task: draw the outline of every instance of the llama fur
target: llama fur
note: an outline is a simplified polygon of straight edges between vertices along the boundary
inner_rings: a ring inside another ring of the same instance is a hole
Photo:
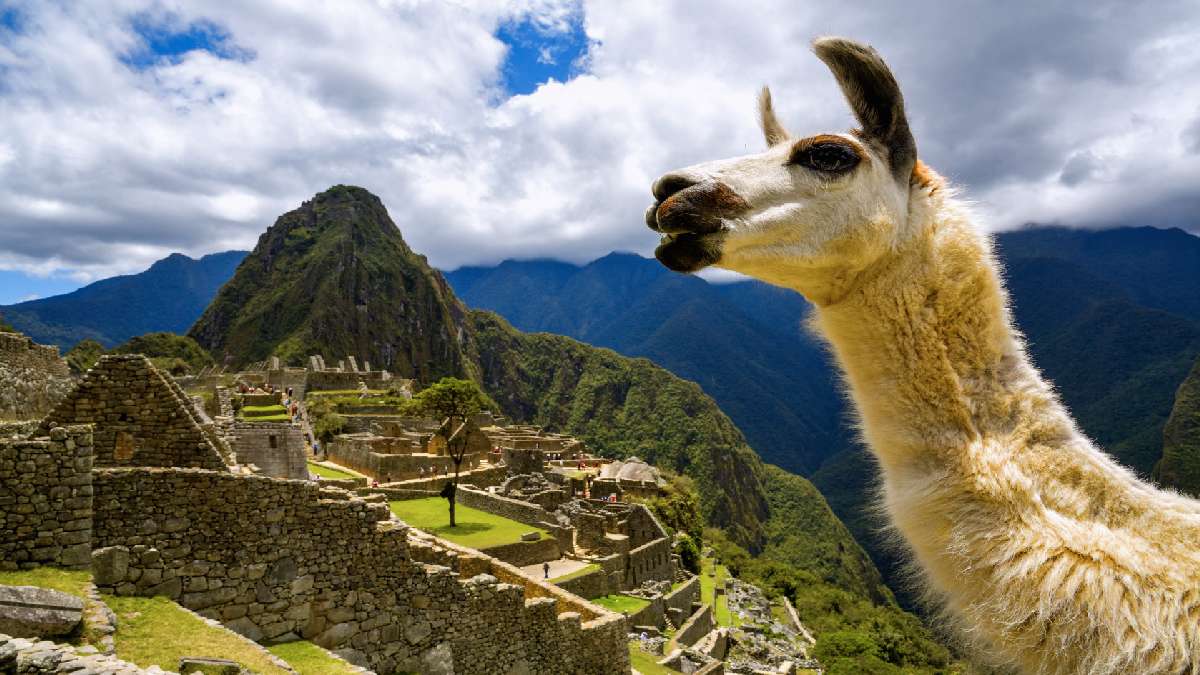
[[[1032,365],[1012,317],[991,242],[944,179],[917,159],[896,83],[875,50],[839,37],[817,40],[816,54],[831,67],[863,129],[831,139],[835,153],[856,152],[862,159],[850,173],[811,171],[796,149],[807,140],[789,137],[773,114],[769,93],[759,99],[769,150],[759,155],[688,167],[658,179],[648,224],[665,235],[657,255],[668,267],[686,272],[713,264],[799,291],[816,306],[810,325],[828,341],[853,400],[864,438],[880,466],[880,498],[893,528],[904,539],[925,584],[980,662],[1042,675],[1200,672],[1200,502],[1146,484],[1099,450],[1077,427],[1052,387]],[[723,188],[737,197],[714,199]]]

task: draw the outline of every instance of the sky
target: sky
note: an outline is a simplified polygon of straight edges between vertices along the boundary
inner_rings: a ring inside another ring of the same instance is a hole
[[[871,43],[885,56],[901,82],[921,158],[958,185],[992,231],[1035,222],[1094,227],[1134,224],[1200,230],[1200,2],[1158,1],[867,2],[762,0],[341,0],[317,3],[280,0],[0,0],[0,304],[57,293],[106,276],[140,271],[174,251],[193,256],[251,247],[275,218],[335,183],[362,185],[381,197],[410,245],[441,269],[545,256],[581,263],[617,249],[650,254],[658,238],[641,223],[653,178],[682,165],[761,150],[753,99],[763,83],[771,85],[780,116],[794,133],[841,132],[854,124],[829,73],[809,51],[812,37],[834,33]]]

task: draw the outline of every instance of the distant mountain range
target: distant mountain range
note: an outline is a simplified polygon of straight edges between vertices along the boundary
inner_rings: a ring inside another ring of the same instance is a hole
[[[179,254],[174,254],[155,263],[144,272],[101,280],[66,294],[0,307],[0,315],[15,327],[40,343],[58,345],[64,352],[83,339],[92,339],[110,348],[141,334],[163,331],[185,334],[246,255],[245,251],[230,251],[204,256],[198,260]]]

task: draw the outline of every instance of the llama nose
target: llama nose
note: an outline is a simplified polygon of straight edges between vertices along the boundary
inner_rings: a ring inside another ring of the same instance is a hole
[[[654,184],[652,188],[653,197],[660,202],[664,201],[672,195],[696,184],[701,181],[680,173],[668,173],[659,178]]]

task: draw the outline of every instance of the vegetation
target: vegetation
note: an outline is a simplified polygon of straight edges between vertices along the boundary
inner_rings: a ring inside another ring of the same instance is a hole
[[[155,665],[169,671],[177,670],[180,656],[209,656],[233,660],[257,673],[282,675],[287,672],[270,661],[259,647],[226,631],[210,626],[197,616],[164,597],[155,598],[104,596],[104,601],[117,615],[118,630],[115,636],[116,656],[143,667]]]
[[[190,337],[164,332],[157,332],[134,337],[112,350],[113,354],[142,354],[150,358],[157,368],[173,375],[184,375],[197,373],[205,367],[215,365],[212,357]]]
[[[730,574],[760,587],[771,597],[785,596],[793,602],[802,621],[815,633],[819,645],[825,640],[834,646],[846,643],[868,647],[846,662],[824,663],[834,673],[940,673],[956,667],[948,650],[938,643],[917,617],[901,609],[892,601],[875,601],[819,578],[809,572],[764,556],[755,558],[716,531],[709,530],[709,539],[715,546],[720,561],[727,565]],[[710,598],[708,574],[701,577],[703,598]],[[715,570],[714,583],[721,583],[719,565]],[[723,620],[719,601],[716,613],[719,623]]]
[[[520,542],[522,533],[537,531],[542,539],[549,536],[545,530],[465,506],[459,506],[459,522],[454,528],[446,524],[444,506],[439,496],[421,499],[389,502],[392,513],[410,525],[463,546],[480,549]]]
[[[268,648],[271,653],[285,661],[299,673],[306,675],[352,675],[358,671],[342,660],[332,656],[326,651],[310,642],[302,640],[275,645]]]
[[[0,332],[20,332],[9,323],[7,321],[1,314],[0,317]]]
[[[332,398],[321,397],[313,398],[307,394],[306,399],[306,410],[316,438],[323,444],[328,444],[333,438],[344,430],[346,424],[344,418],[336,412],[336,408]]]
[[[325,479],[341,480],[355,478],[351,474],[312,462],[308,462],[308,470],[312,473]]]
[[[614,612],[632,615],[649,605],[650,601],[640,598],[619,594],[611,594],[596,598],[590,601],[607,609]]]
[[[66,353],[65,358],[70,369],[73,373],[82,374],[95,365],[99,358],[105,354],[106,350],[100,343],[90,339],[84,339],[76,344]]]
[[[1164,427],[1162,457],[1155,469],[1155,476],[1163,485],[1174,488],[1193,497],[1200,497],[1200,359],[1197,360],[1190,373],[1178,389],[1170,416]]]
[[[431,383],[444,376],[474,377],[476,360],[464,311],[438,273],[408,247],[379,199],[362,188],[341,185],[330,188],[275,220],[248,258],[253,264],[243,264],[222,288],[188,333],[219,359],[229,358],[234,367],[276,356],[288,364],[301,365],[311,354],[336,355],[351,354],[405,378]]]
[[[633,668],[643,675],[674,675],[679,672],[658,664],[656,660],[662,658],[661,656],[650,654],[641,649],[639,641],[633,640],[629,642],[629,649],[631,664]]]
[[[59,591],[82,598],[87,598],[87,587],[91,580],[91,574],[86,571],[77,571],[67,570],[50,567],[40,567],[29,570],[13,571],[0,571],[0,585],[16,585],[35,586]]]
[[[445,485],[441,495],[448,501],[449,527],[456,527],[456,495],[461,467],[468,449],[467,420],[486,406],[496,407],[475,381],[448,377],[442,379],[420,392],[406,405],[406,409],[426,414],[438,420],[445,420],[441,432],[446,439],[446,449],[454,465],[453,480]]]
[[[242,418],[249,421],[262,422],[285,422],[290,421],[291,417],[285,407],[279,404],[255,406],[249,406],[243,405],[240,409],[240,414]]]

